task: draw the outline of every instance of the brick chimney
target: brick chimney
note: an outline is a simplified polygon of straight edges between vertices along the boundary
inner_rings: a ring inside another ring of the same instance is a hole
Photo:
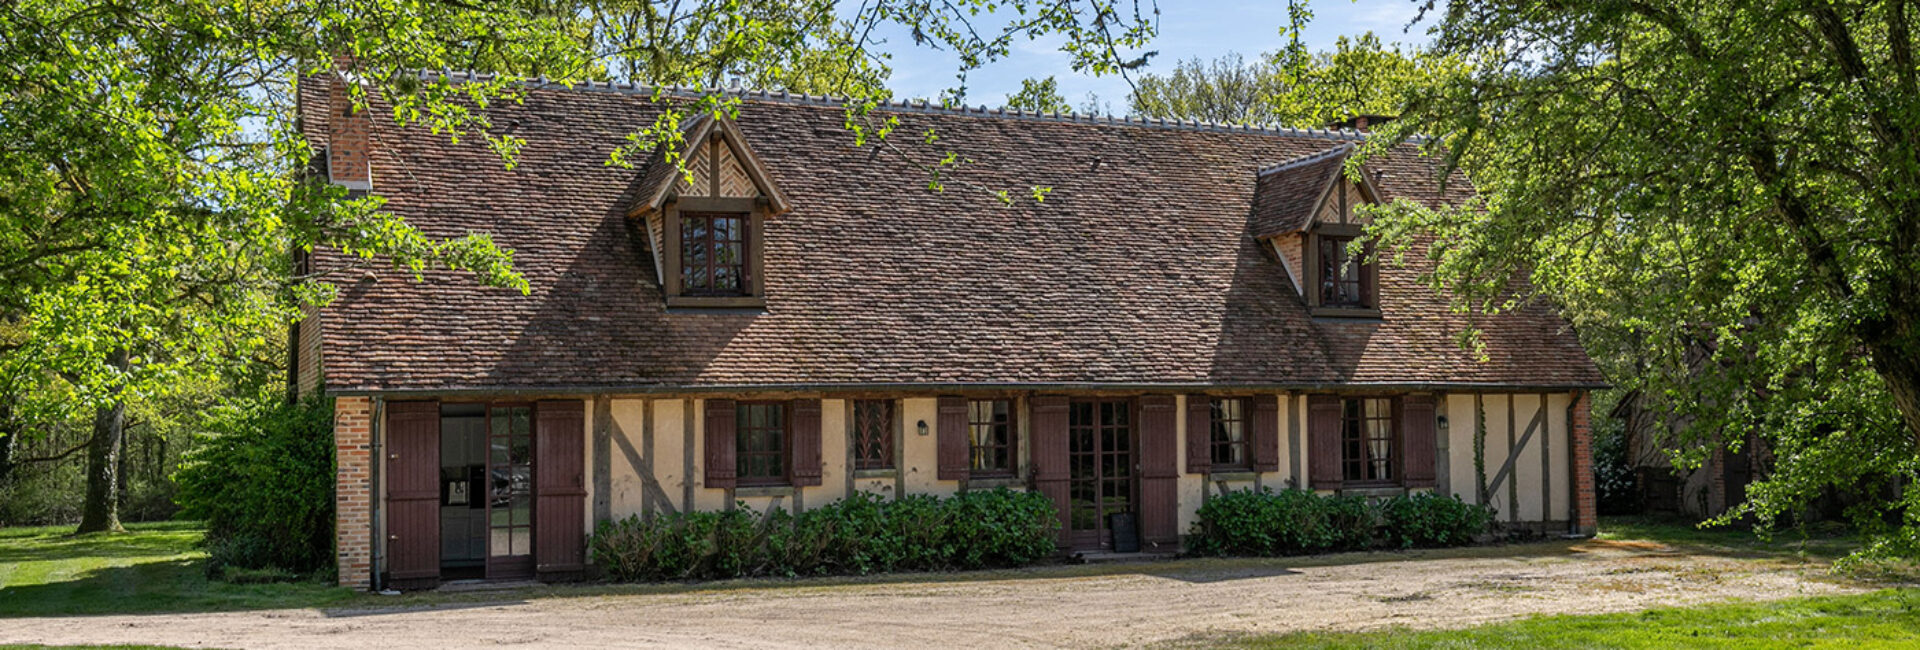
[[[351,57],[341,56],[335,58],[335,73],[328,86],[328,111],[327,170],[329,181],[351,190],[368,191],[372,190],[370,160],[370,143],[371,121],[367,111],[355,109],[347,84],[358,83],[352,71],[354,61]]]
[[[1342,128],[1365,132],[1370,131],[1371,127],[1385,124],[1394,120],[1396,116],[1367,114],[1359,114],[1344,120],[1337,120],[1327,124],[1328,128]]]

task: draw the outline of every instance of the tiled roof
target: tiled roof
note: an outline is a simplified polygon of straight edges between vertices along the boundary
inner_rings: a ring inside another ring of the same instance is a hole
[[[1301,231],[1311,222],[1318,199],[1340,171],[1355,146],[1349,143],[1339,145],[1258,171],[1253,201],[1252,234],[1261,237]]]
[[[668,311],[664,305],[644,226],[625,216],[640,186],[656,171],[606,165],[608,153],[659,110],[643,92],[601,86],[533,89],[522,103],[495,103],[492,122],[526,142],[511,170],[483,145],[375,120],[373,182],[391,210],[435,237],[490,231],[533,285],[531,294],[477,286],[467,274],[430,271],[423,283],[384,268],[348,273],[321,318],[327,388],[334,391],[550,389],[897,384],[1463,384],[1561,386],[1596,384],[1601,378],[1563,321],[1541,305],[1483,318],[1485,362],[1454,341],[1471,324],[1416,279],[1427,263],[1382,268],[1382,319],[1351,321],[1311,318],[1274,255],[1249,235],[1258,170],[1361,137],[1354,132],[1134,123],[1078,117],[1010,116],[909,106],[883,109],[901,119],[900,135],[937,129],[937,145],[896,134],[896,145],[929,159],[951,149],[967,159],[942,193],[928,190],[926,173],[889,150],[854,146],[841,107],[819,99],[746,95],[735,122],[793,209],[766,222],[765,312]],[[1466,200],[1472,192],[1462,178],[1437,191],[1435,162],[1407,146],[1369,162],[1381,194],[1434,204]],[[953,179],[997,189],[1053,188],[1044,202],[1020,201],[1010,207]],[[303,109],[307,132],[324,138],[326,110]],[[323,79],[302,87],[302,102],[325,102]],[[323,249],[314,260],[324,270],[353,262]]]

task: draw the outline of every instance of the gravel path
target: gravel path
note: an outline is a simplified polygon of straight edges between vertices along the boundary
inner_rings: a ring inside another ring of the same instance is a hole
[[[255,648],[402,648],[436,646],[671,647],[675,648],[1088,647],[1155,645],[1245,633],[1365,629],[1385,626],[1456,627],[1546,613],[1598,613],[1734,599],[1767,599],[1862,591],[1861,587],[1826,578],[1824,565],[1779,557],[1737,557],[1680,550],[1649,543],[1586,541],[1450,551],[1356,555],[1276,560],[1189,560],[1133,565],[1047,568],[888,581],[748,581],[686,588],[546,589],[526,594],[510,591],[471,595],[478,600],[428,606],[0,620],[0,641],[51,644],[126,643]]]

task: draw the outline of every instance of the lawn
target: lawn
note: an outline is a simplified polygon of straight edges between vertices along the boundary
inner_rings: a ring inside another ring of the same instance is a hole
[[[129,533],[71,536],[72,526],[0,528],[0,617],[227,610],[317,606],[337,603],[355,597],[349,590],[315,582],[239,585],[205,579],[205,554],[198,546],[203,531],[193,522],[161,522],[128,525]]]
[[[1229,647],[1256,648],[1356,648],[1385,649],[1466,648],[1738,648],[1743,650],[1790,648],[1920,647],[1920,589],[1899,589],[1857,595],[1795,599],[1761,603],[1733,603],[1699,607],[1657,609],[1639,613],[1580,616],[1551,616],[1457,630],[1416,630],[1392,629],[1360,633],[1309,633],[1245,638],[1207,643]]]

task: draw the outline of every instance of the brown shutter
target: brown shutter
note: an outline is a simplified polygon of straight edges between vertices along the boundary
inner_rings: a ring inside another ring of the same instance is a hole
[[[440,570],[439,471],[439,403],[428,402],[394,402],[386,404],[386,523],[387,541],[386,564],[389,586],[402,589],[431,588],[437,584]]]
[[[1069,411],[1068,400],[1065,396],[1043,395],[1029,399],[1032,411],[1030,419],[1035,490],[1053,501],[1060,527],[1058,540],[1063,544],[1066,538],[1069,509],[1068,481],[1069,477]]]
[[[537,402],[535,410],[535,538],[534,543],[536,571],[544,578],[561,574],[578,573],[584,569],[585,539],[584,402],[579,400]]]
[[[1255,472],[1273,472],[1279,470],[1279,426],[1277,397],[1270,395],[1257,395],[1248,399],[1252,408],[1249,424],[1251,430],[1249,434],[1252,455],[1251,466]]]
[[[1360,268],[1361,284],[1361,299],[1363,306],[1376,309],[1380,307],[1377,297],[1378,293],[1378,263],[1364,263]],[[1375,251],[1373,242],[1367,242],[1362,260],[1372,260]]]
[[[707,399],[705,403],[705,469],[704,486],[710,488],[735,488],[737,479],[736,454],[736,406],[734,400],[722,399]]]
[[[1140,520],[1142,539],[1149,544],[1173,544],[1178,542],[1177,479],[1179,475],[1176,403],[1172,395],[1148,395],[1140,398],[1140,457],[1142,478]]]
[[[1339,489],[1343,481],[1341,462],[1341,399],[1332,395],[1309,395],[1308,401],[1310,452],[1310,486],[1314,489]]]
[[[795,399],[791,405],[791,425],[790,464],[792,468],[792,485],[797,486],[817,486],[822,484],[821,420],[821,399]]]
[[[1432,395],[1410,395],[1402,399],[1401,450],[1403,479],[1406,487],[1431,487],[1435,486],[1436,426],[1436,405]]]
[[[1186,444],[1187,454],[1186,471],[1190,474],[1205,474],[1210,471],[1211,457],[1211,397],[1204,395],[1195,394],[1187,396],[1187,415]]]
[[[969,419],[968,414],[969,402],[965,397],[944,396],[939,398],[937,417],[937,480],[950,481],[966,480],[969,476],[971,447],[968,434]]]

